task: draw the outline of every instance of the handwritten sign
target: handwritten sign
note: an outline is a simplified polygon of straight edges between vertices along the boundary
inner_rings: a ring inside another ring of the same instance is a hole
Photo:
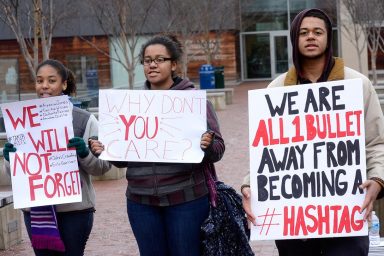
[[[249,91],[250,159],[252,202],[252,209],[256,217],[257,225],[251,228],[251,240],[290,239],[324,237],[357,236],[367,235],[367,225],[359,211],[366,193],[358,187],[366,178],[365,143],[362,79],[352,79],[332,82]]]
[[[13,190],[14,208],[20,208],[76,202],[82,201],[80,179],[78,166],[76,152],[67,148],[68,140],[74,136],[72,124],[72,105],[67,96],[47,98],[2,104],[1,107],[7,134],[7,139],[17,149],[17,153],[10,153],[10,162],[12,186]]]
[[[108,160],[150,162],[183,162],[196,163],[201,162],[204,154],[200,147],[201,136],[206,130],[206,91],[192,90],[183,91],[175,90],[100,90],[99,101],[99,139],[106,146],[100,158]]]

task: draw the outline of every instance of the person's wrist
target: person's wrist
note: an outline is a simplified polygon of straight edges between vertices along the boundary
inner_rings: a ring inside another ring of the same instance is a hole
[[[384,180],[378,177],[371,177],[370,180],[377,182],[380,186],[383,191],[384,188]]]
[[[248,184],[243,184],[241,187],[240,191],[242,192],[240,193],[243,193],[243,189],[246,188],[250,188],[250,185]]]
[[[84,158],[87,157],[90,152],[88,148],[87,149],[86,147],[82,149],[77,152],[77,153],[80,158]]]
[[[380,199],[384,197],[384,180],[378,177],[373,177],[368,180],[370,180],[375,181],[378,185],[379,183],[380,188],[381,188],[376,198],[376,199]]]

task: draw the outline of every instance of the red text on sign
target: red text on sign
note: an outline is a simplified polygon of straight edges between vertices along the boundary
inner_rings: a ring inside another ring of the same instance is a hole
[[[309,205],[307,206],[296,206],[284,207],[284,223],[283,236],[295,236],[312,234],[316,234],[320,235],[334,233],[332,234],[344,233],[350,233],[353,231],[360,231],[364,225],[363,219],[358,216],[361,208],[358,205],[351,208],[347,206],[335,205],[330,206],[314,205]]]
[[[25,128],[26,124],[26,120],[28,116],[28,118],[30,127],[34,127],[42,125],[39,123],[35,123],[35,122],[34,118],[38,116],[40,114],[36,113],[31,112],[33,111],[31,110],[36,109],[37,106],[35,105],[31,106],[27,106],[23,107],[23,116],[22,118],[16,117],[16,119],[12,116],[11,112],[7,109],[6,108],[6,112],[9,118],[14,129],[16,129],[19,123],[20,123],[23,128]]]
[[[33,175],[29,177],[30,198],[32,202],[36,200],[36,190],[43,189],[46,198],[61,197],[65,197],[79,194],[81,189],[80,185],[79,174],[79,170],[75,170],[70,172],[60,173],[56,173],[53,175],[48,175],[44,177],[44,179],[42,175]]]
[[[137,140],[138,139],[142,139],[145,135],[147,139],[151,139],[155,138],[158,132],[159,125],[158,121],[158,117],[154,117],[154,123],[153,121],[154,127],[152,132],[151,135],[149,131],[150,129],[149,124],[150,122],[149,117],[145,117],[133,115],[131,115],[127,121],[126,117],[123,115],[119,115],[120,119],[121,119],[125,126],[125,136],[124,138],[127,142],[129,139],[130,130],[131,132],[133,130],[133,133]],[[133,126],[132,130],[130,128]]]

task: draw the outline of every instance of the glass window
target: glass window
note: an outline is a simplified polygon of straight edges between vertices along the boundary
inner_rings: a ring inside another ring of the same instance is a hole
[[[245,79],[260,78],[271,78],[271,69],[270,46],[270,41],[269,34],[257,34],[253,35],[244,35],[245,60]]]
[[[98,90],[98,66],[97,57],[95,56],[70,55],[66,57],[66,59],[68,68],[75,74],[77,89],[80,90]]]
[[[241,32],[257,31],[285,30],[289,29],[288,22],[291,23],[295,16],[304,9],[309,8],[318,8],[324,10],[331,19],[334,27],[337,27],[337,1],[331,0],[276,0],[272,1],[256,0],[241,0]],[[290,10],[288,19],[288,5]]]
[[[338,36],[338,32],[337,29],[333,29],[333,39],[332,43],[333,47],[333,55],[337,57],[340,57],[339,54]]]
[[[301,11],[308,8],[318,8],[322,10],[327,13],[331,20],[334,28],[335,27],[337,26],[337,5],[336,1],[332,0],[289,0],[290,14],[290,22],[292,22],[296,15]]]
[[[241,8],[242,12],[241,23],[242,31],[261,31],[280,30],[284,30],[288,29],[287,0],[261,1],[243,0],[245,1],[241,1]]]
[[[0,92],[1,90],[0,99],[0,103],[16,101],[20,100],[19,87],[18,59],[14,58],[0,58]]]
[[[337,22],[337,1],[331,0],[275,0],[271,1],[259,0],[241,0],[241,28],[243,52],[242,55],[242,74],[245,79],[271,78],[287,70],[290,63],[289,62],[292,52],[289,36],[290,24],[296,15],[304,9],[311,8],[318,8],[326,12],[332,21],[334,39],[333,41],[334,55],[338,57],[339,53]]]
[[[376,67],[377,70],[384,70],[384,51],[383,51],[379,48],[377,52]],[[371,53],[368,49],[368,65],[370,71],[371,69]],[[382,30],[381,35],[384,39],[384,30]],[[382,74],[380,72],[380,77],[383,77],[382,76]]]
[[[274,44],[275,54],[275,61],[274,59],[275,65],[275,70],[276,74],[280,74],[285,72],[289,69],[288,62],[288,37],[286,36],[275,36],[274,38],[275,46]]]

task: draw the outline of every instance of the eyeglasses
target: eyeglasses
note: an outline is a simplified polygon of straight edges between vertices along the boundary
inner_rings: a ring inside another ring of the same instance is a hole
[[[169,60],[173,60],[172,58],[160,57],[156,57],[155,59],[149,58],[145,58],[140,62],[144,65],[147,65],[145,66],[151,65],[152,62],[155,62],[155,64],[159,64],[164,63],[164,62]]]

